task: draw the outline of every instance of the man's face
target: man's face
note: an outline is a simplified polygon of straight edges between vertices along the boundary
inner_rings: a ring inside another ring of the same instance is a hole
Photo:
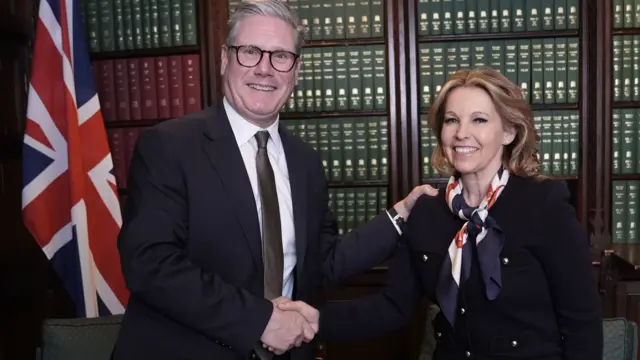
[[[224,93],[231,105],[245,118],[256,125],[266,127],[276,119],[277,115],[289,98],[297,82],[298,73],[300,68],[300,63],[297,58],[293,67],[289,72],[278,72],[271,64],[268,53],[264,53],[259,63],[254,67],[246,67],[239,64],[236,55],[261,56],[255,48],[271,51],[284,50],[295,53],[294,30],[289,24],[275,17],[261,16],[251,16],[241,21],[238,25],[233,46],[253,46],[252,50],[246,50],[238,55],[238,50],[223,46],[221,57],[221,73],[224,79]],[[273,62],[284,61],[281,56],[278,60],[274,54]]]

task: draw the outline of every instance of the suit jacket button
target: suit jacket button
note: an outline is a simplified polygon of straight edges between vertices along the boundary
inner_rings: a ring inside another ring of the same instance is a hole
[[[428,257],[425,253],[423,256],[423,262],[427,262],[428,258]]]
[[[463,307],[462,309],[461,307],[460,312],[463,316],[464,315],[466,311]]]
[[[508,265],[509,263],[509,259],[505,257],[502,261],[503,265]]]
[[[471,356],[471,352],[470,351],[466,351],[465,355],[466,355],[467,358],[470,358]]]
[[[514,340],[511,342],[512,347],[517,347],[519,345],[518,341]]]
[[[437,332],[436,336],[439,338],[443,337],[442,336],[442,333],[441,332]]]

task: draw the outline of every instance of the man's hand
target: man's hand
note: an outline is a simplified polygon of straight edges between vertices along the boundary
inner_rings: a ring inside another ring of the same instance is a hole
[[[436,196],[439,190],[429,185],[421,185],[416,187],[401,201],[394,205],[394,208],[405,220],[409,218],[410,213],[418,198],[423,195]]]
[[[278,308],[279,304],[289,301],[287,298],[279,298],[272,301],[274,305],[274,309],[271,317],[260,339],[264,346],[279,356],[291,348],[300,346],[303,341],[307,343],[311,341],[317,332],[305,319],[300,313],[292,311],[283,311]]]
[[[295,311],[301,314],[305,319],[311,327],[316,334],[319,329],[319,320],[320,314],[318,310],[309,305],[304,302],[300,301],[289,301],[287,302],[280,302],[277,306],[280,310],[289,311]]]

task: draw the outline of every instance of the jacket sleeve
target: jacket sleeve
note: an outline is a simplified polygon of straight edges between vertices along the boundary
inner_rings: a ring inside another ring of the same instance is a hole
[[[140,135],[132,159],[128,183],[130,191],[127,200],[122,229],[118,239],[118,245],[124,277],[132,298],[143,303],[175,321],[213,340],[226,344],[239,353],[248,355],[253,346],[257,345],[274,309],[272,303],[243,289],[224,282],[216,274],[206,272],[191,262],[187,250],[188,235],[187,222],[187,192],[178,159],[175,143],[167,133],[153,127]]]
[[[393,256],[397,244],[400,237],[399,233],[389,216],[384,210],[377,216],[370,221],[349,232],[342,237],[338,236],[338,226],[335,218],[329,206],[328,186],[319,157],[315,167],[314,179],[320,179],[316,188],[317,196],[322,207],[321,214],[320,242],[319,242],[323,276],[324,276],[324,285],[337,285],[349,278],[367,271],[389,259]]]
[[[542,238],[545,243],[538,255],[546,274],[563,342],[563,360],[602,360],[603,344],[603,334],[600,298],[590,259],[589,242],[585,231],[580,224],[572,207],[569,202],[569,193],[565,184],[550,181],[545,188],[546,198],[541,214],[542,220],[540,225],[543,230]]]

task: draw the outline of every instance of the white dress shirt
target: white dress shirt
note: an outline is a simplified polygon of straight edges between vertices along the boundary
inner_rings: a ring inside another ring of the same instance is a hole
[[[268,155],[274,174],[280,214],[284,264],[283,273],[283,290],[282,295],[291,298],[293,290],[293,270],[297,263],[291,189],[290,186],[288,169],[284,150],[278,130],[279,119],[266,129],[261,128],[244,119],[229,103],[225,96],[223,100],[225,110],[243,159],[252,188],[257,210],[261,234],[262,227],[261,201],[258,184],[258,177],[256,167],[257,142],[254,136],[258,131],[267,130],[270,136],[267,145]]]

